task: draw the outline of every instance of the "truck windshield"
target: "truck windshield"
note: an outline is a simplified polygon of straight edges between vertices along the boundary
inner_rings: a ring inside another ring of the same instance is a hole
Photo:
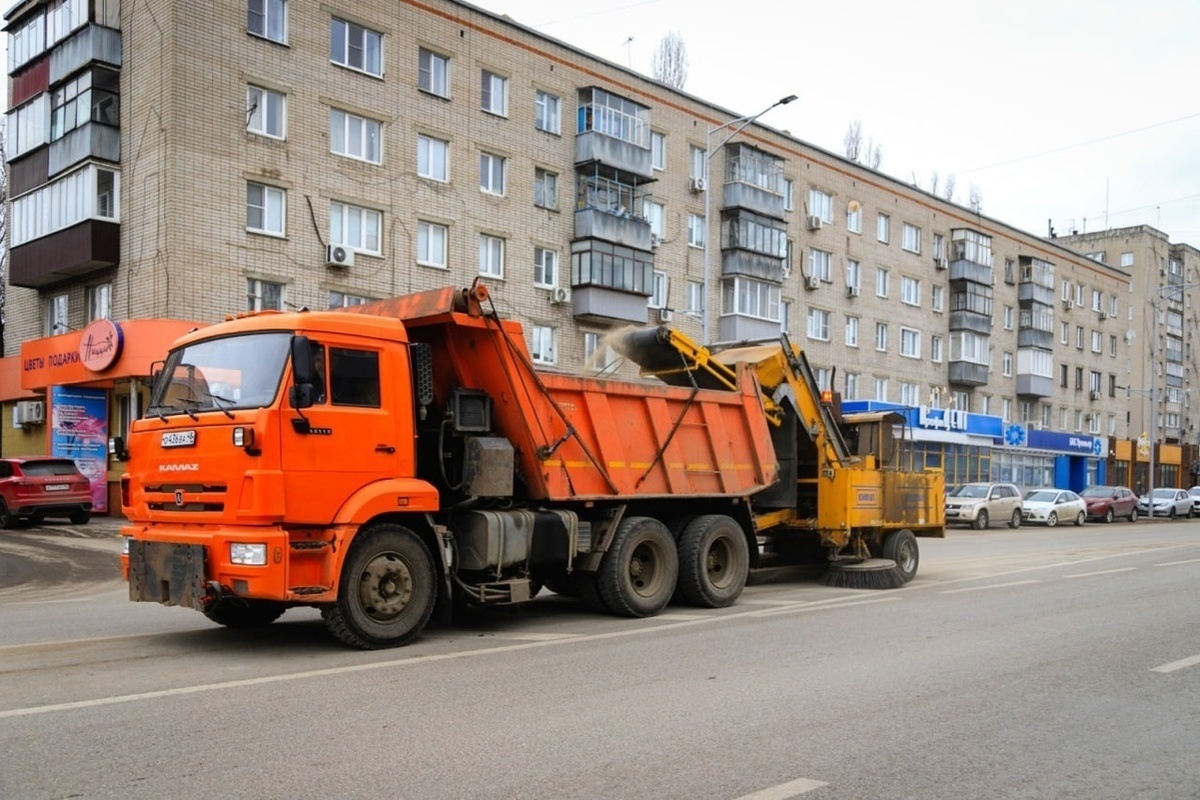
[[[262,407],[272,403],[278,391],[289,352],[291,334],[284,332],[268,332],[225,337],[196,342],[171,352],[155,384],[147,415],[159,416]]]

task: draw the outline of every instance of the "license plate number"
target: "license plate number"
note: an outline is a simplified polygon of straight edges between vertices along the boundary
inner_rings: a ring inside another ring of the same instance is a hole
[[[46,492],[51,492],[68,491],[70,487],[68,484],[49,484],[44,487]]]
[[[196,430],[187,430],[185,431],[178,431],[164,432],[162,435],[161,446],[165,448],[194,446],[196,439]]]

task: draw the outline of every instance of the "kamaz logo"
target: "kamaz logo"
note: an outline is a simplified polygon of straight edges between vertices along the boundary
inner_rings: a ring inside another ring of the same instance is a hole
[[[159,471],[164,472],[175,472],[198,471],[199,467],[197,463],[171,463],[169,464],[161,464],[159,467]]]

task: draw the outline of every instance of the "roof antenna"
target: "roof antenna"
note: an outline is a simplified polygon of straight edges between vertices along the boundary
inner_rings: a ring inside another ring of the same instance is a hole
[[[627,49],[627,64],[630,69],[632,69],[631,47],[630,46],[634,40],[634,36],[630,35],[623,44]]]

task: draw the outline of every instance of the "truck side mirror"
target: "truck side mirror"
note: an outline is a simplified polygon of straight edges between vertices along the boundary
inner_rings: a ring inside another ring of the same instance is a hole
[[[311,384],[313,379],[311,342],[304,336],[294,336],[291,342],[291,355],[294,384]]]
[[[310,383],[297,383],[289,387],[288,397],[290,405],[294,408],[299,409],[311,407],[314,403],[314,386]]]

